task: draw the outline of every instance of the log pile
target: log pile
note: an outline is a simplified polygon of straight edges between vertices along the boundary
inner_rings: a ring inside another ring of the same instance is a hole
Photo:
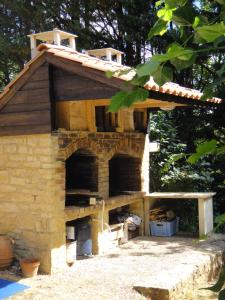
[[[152,221],[170,221],[174,219],[175,219],[176,215],[172,210],[165,206],[161,206],[150,210],[149,213],[149,220]]]

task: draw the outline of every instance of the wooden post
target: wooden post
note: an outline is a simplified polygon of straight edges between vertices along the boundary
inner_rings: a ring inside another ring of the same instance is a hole
[[[118,53],[116,56],[117,63],[122,64],[122,57],[121,53]]]
[[[208,197],[210,198],[198,198],[198,205],[199,223],[199,236],[202,236],[207,234],[213,231],[213,204],[212,197]]]
[[[145,236],[150,236],[149,220],[149,215],[150,203],[150,199],[147,197],[145,197],[144,200],[144,232]]]
[[[74,37],[70,37],[69,39],[69,43],[70,47],[71,48],[75,50],[76,50],[76,46],[75,39]]]
[[[108,50],[107,48],[106,53],[106,57],[108,61],[112,61],[112,55],[111,50]]]

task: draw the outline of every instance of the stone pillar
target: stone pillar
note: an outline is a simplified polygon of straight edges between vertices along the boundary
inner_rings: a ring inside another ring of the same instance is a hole
[[[198,198],[198,205],[199,223],[199,236],[202,236],[207,234],[213,231],[213,202],[212,197],[208,197],[210,198]]]
[[[101,154],[97,157],[99,157],[98,162],[98,193],[101,198],[106,199],[109,197],[109,170],[108,161],[105,157],[105,154]]]
[[[109,215],[108,210],[105,209],[104,201],[102,201],[102,209],[98,212],[97,213],[92,215],[91,217],[91,221],[92,229],[91,228],[92,234],[92,242],[93,254],[97,255],[98,254],[102,254],[107,250],[108,246],[108,241],[107,236],[108,228],[107,226],[109,222]]]
[[[149,193],[149,139],[147,134],[145,138],[144,149],[142,158],[141,173],[141,179],[142,185],[141,190],[144,192]]]

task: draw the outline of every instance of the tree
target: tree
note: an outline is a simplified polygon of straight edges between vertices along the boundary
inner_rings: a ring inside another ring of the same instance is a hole
[[[152,28],[156,20],[155,7],[155,0],[144,1],[140,0],[111,1],[99,0],[54,0],[50,1],[44,0],[20,0],[16,1],[2,0],[0,4],[0,20],[1,24],[0,31],[0,90],[22,69],[24,65],[30,58],[30,50],[28,34],[47,30],[51,30],[56,27],[62,30],[78,34],[77,44],[78,50],[108,47],[113,47],[125,52],[124,63],[133,66],[145,61],[146,54],[164,51],[166,42],[157,37],[151,44],[147,39],[149,28]]]
[[[203,100],[210,97],[217,96],[224,97],[225,67],[224,59],[225,41],[225,27],[224,23],[225,11],[225,4],[224,0],[207,1],[167,0],[161,0],[156,2],[158,20],[148,34],[148,39],[154,42],[155,36],[159,36],[163,37],[166,33],[171,32],[170,36],[171,40],[165,53],[159,53],[152,55],[147,62],[136,67],[136,73],[130,83],[133,84],[133,91],[129,93],[129,105],[138,100],[136,94],[138,88],[141,98],[146,97],[147,93],[142,87],[149,80],[149,76],[152,76],[154,80],[158,85],[162,85],[166,82],[173,81],[179,82],[178,78],[184,78],[183,86],[195,87],[197,83],[204,93]],[[115,110],[117,100],[121,97],[120,102],[120,107],[126,105],[126,94],[115,95],[112,99],[110,110]],[[180,76],[187,72],[191,81],[187,79],[187,76]]]

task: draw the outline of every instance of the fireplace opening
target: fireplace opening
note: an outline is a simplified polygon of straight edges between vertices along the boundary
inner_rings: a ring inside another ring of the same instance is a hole
[[[125,154],[115,154],[109,162],[109,196],[115,196],[132,192],[137,191],[141,191],[141,160]]]
[[[98,165],[97,158],[91,151],[84,149],[79,149],[69,157],[66,161],[66,206],[76,205],[81,206],[85,206],[89,204],[90,197],[96,196],[98,191]]]

